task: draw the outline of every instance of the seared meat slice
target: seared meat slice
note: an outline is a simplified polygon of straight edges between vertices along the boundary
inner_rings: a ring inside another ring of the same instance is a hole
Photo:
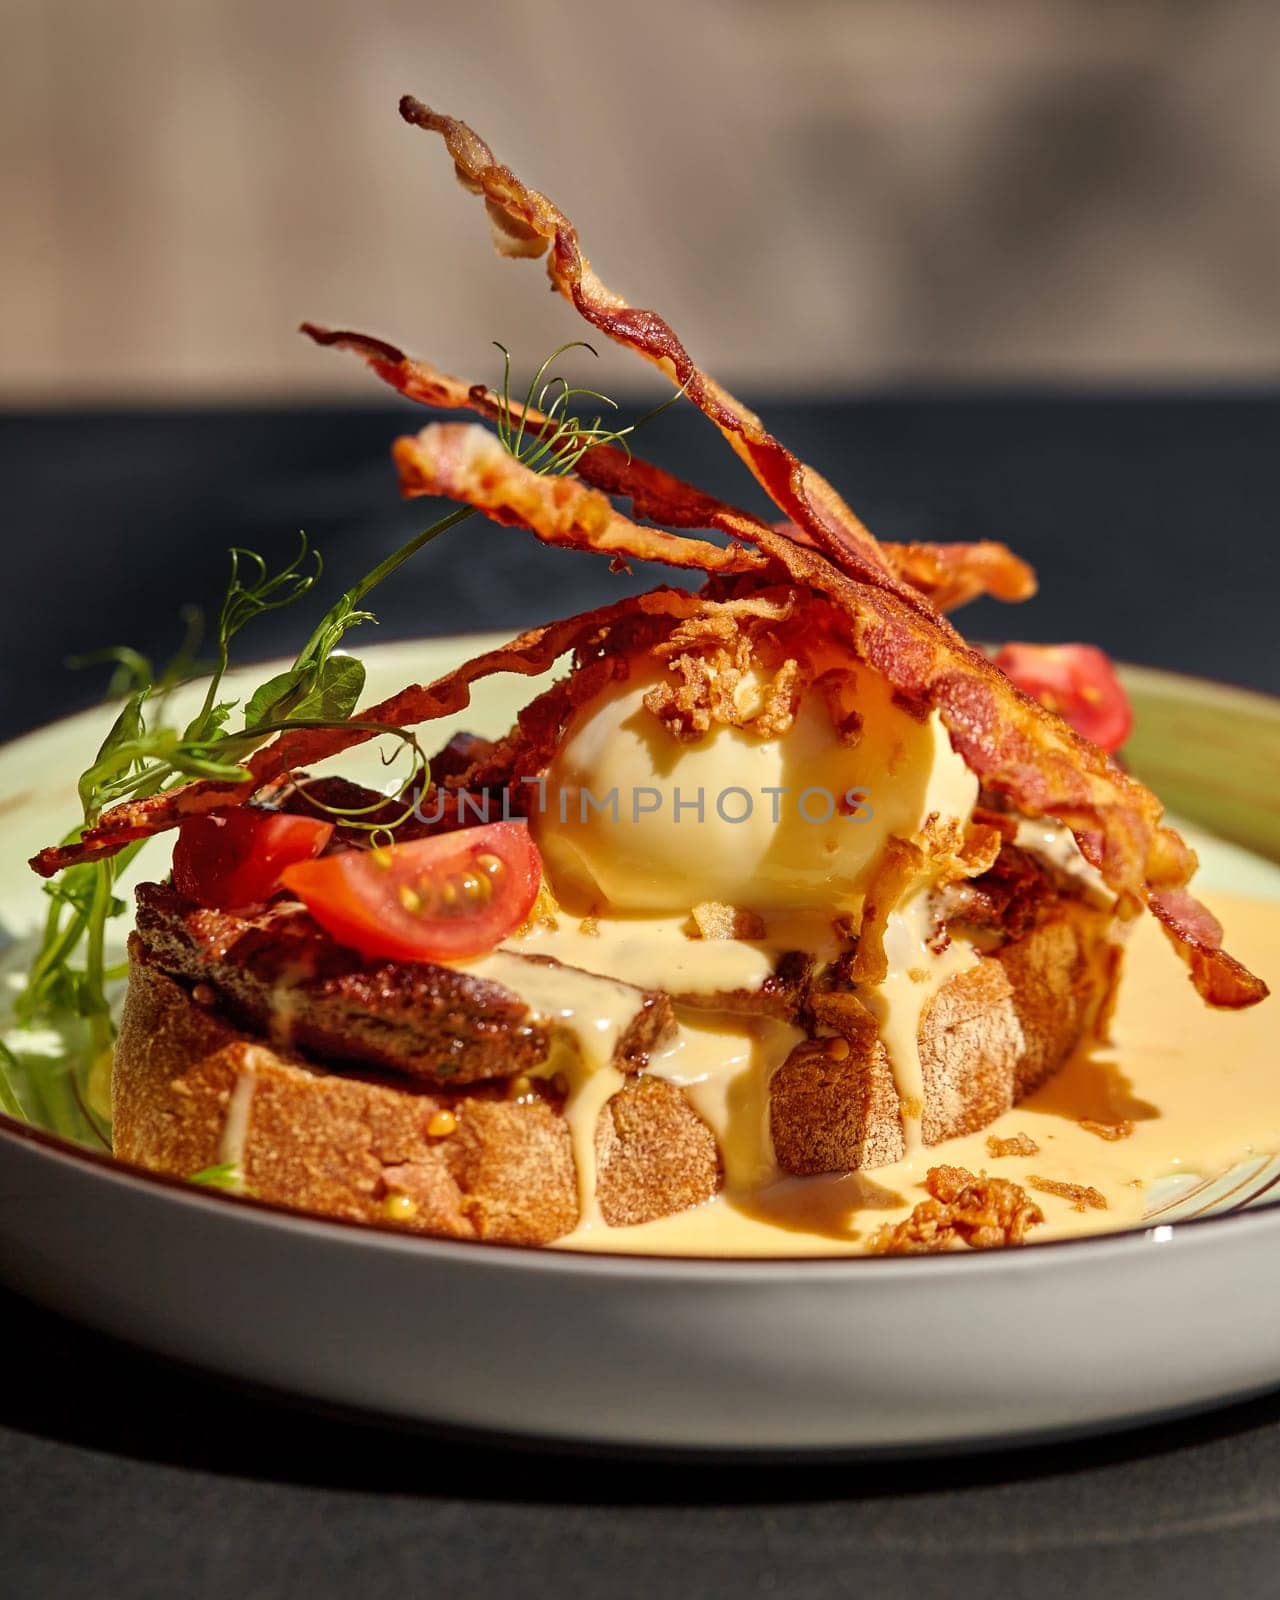
[[[192,985],[198,998],[200,985],[231,1020],[273,1042],[329,1062],[341,1062],[408,1075],[447,1088],[536,1071],[548,1058],[554,1027],[517,993],[520,968],[560,964],[543,957],[511,955],[506,959],[514,986],[453,967],[424,963],[367,960],[333,940],[297,902],[277,901],[251,917],[204,909],[164,885],[139,886],[136,930],[148,955],[161,970]],[[614,1064],[625,1073],[645,1067],[650,1051],[672,1031],[675,1016],[668,996],[635,988],[635,1010],[618,1034]],[[618,988],[614,981],[585,975],[586,981]]]
[[[165,886],[144,883],[137,891],[137,933],[159,968],[191,984],[208,986],[229,1018],[274,1042],[327,1060],[352,1062],[452,1085],[513,1076],[534,1069],[546,1059],[551,1041],[548,1027],[533,1017],[525,1000],[501,985],[449,967],[429,964],[368,961],[334,941],[297,902],[276,902],[250,918],[204,909]]]

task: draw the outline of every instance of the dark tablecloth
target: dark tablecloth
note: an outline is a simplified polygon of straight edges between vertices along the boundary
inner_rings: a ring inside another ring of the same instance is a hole
[[[8,1356],[0,1381],[0,1586],[15,1597],[263,1597],[455,1595],[835,1595],[1164,1596],[1280,1592],[1280,1398],[1097,1441],[941,1461],[738,1465],[577,1458],[409,1433],[324,1416],[171,1369],[0,1293]],[[950,396],[765,407],[778,432],[841,486],[877,533],[895,539],[1003,538],[1037,565],[1044,592],[1016,613],[985,602],[966,614],[971,635],[1055,640],[1088,637],[1126,658],[1280,691],[1277,398],[1258,394],[1204,397]],[[327,556],[326,592],[333,593],[426,521],[431,508],[398,502],[385,454],[403,409],[16,416],[0,419],[0,457],[6,500],[4,628],[0,636],[0,737],[92,702],[102,674],[65,672],[66,655],[125,642],[162,657],[177,643],[183,602],[217,603],[229,544],[283,557],[303,526]],[[518,626],[612,597],[627,583],[593,558],[546,552],[515,532],[472,524],[424,552],[375,603],[385,638]],[[660,418],[643,446],[668,466],[755,507],[761,501],[707,426],[687,414]],[[297,647],[304,627],[289,615],[264,619],[243,639],[245,659]]]

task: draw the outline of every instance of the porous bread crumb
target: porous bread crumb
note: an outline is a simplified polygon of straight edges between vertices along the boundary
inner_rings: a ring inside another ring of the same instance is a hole
[[[692,937],[708,940],[740,940],[763,939],[766,931],[763,919],[756,913],[724,903],[709,901],[694,906],[690,914],[693,927],[685,930]]]
[[[1078,1125],[1083,1129],[1109,1142],[1114,1142],[1131,1136],[1134,1130],[1133,1123],[1126,1119],[1111,1124],[1088,1118],[1081,1118]]]
[[[886,1255],[941,1252],[964,1247],[983,1249],[1024,1243],[1028,1228],[1044,1222],[1043,1212],[1020,1185],[953,1166],[930,1168],[925,1185],[931,1197],[915,1206],[910,1216],[896,1225],[881,1228],[869,1243],[870,1253]]]
[[[1008,1137],[989,1135],[986,1142],[989,1154],[994,1158],[1021,1156],[1029,1157],[1039,1153],[1040,1147],[1029,1135],[1020,1132]]]
[[[1038,1191],[1054,1195],[1072,1202],[1074,1211],[1083,1212],[1092,1209],[1104,1210],[1108,1208],[1106,1197],[1098,1190],[1090,1186],[1029,1175],[1027,1181],[1030,1186]]]

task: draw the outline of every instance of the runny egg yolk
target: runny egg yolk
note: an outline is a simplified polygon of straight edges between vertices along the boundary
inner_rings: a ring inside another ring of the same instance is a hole
[[[612,691],[579,709],[546,775],[530,821],[556,896],[571,909],[597,913],[680,912],[709,899],[764,913],[853,907],[861,899],[890,836],[911,838],[932,812],[967,820],[977,799],[978,782],[954,751],[936,715],[919,722],[893,703],[888,683],[865,667],[850,675],[851,702],[862,720],[856,743],[841,742],[822,694],[807,693],[787,734],[766,739],[718,723],[694,742],[681,742],[643,704],[644,693],[658,680],[658,670],[642,668]]]

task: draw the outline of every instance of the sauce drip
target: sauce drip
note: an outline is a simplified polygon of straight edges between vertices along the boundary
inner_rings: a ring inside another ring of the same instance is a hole
[[[822,1256],[863,1254],[879,1226],[898,1222],[926,1195],[922,1186],[928,1167],[946,1162],[1026,1184],[1047,1218],[1030,1236],[1038,1241],[1133,1227],[1162,1202],[1165,1178],[1212,1178],[1251,1158],[1280,1152],[1280,1071],[1276,1060],[1277,1026],[1268,1003],[1239,1012],[1213,1011],[1203,1005],[1152,918],[1143,918],[1133,927],[1109,1045],[1096,1045],[1067,1064],[1048,1084],[981,1132],[911,1152],[902,1162],[868,1172],[807,1179],[780,1178],[756,1190],[732,1187],[702,1207],[633,1228],[582,1227],[553,1247],[641,1254],[715,1256]],[[1280,973],[1280,904],[1216,895],[1209,904],[1229,927],[1240,958],[1263,975]],[[1097,1188],[1106,1198],[1107,1210],[1077,1211],[1068,1199],[1031,1188],[1031,1176]],[[1025,1134],[1040,1147],[1035,1155],[992,1157],[987,1140]],[[1105,1125],[1132,1123],[1131,1135],[1110,1142],[1080,1125],[1083,1118]]]

